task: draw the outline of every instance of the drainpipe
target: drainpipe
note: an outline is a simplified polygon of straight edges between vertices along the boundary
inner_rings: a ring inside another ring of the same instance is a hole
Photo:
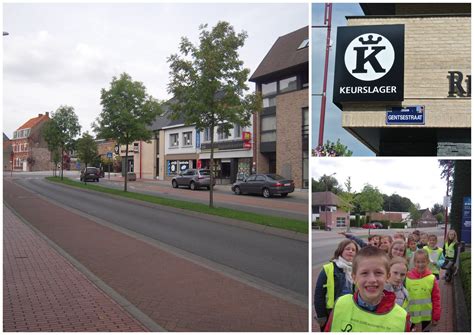
[[[139,155],[140,159],[140,169],[139,178],[142,179],[142,141],[140,141]]]

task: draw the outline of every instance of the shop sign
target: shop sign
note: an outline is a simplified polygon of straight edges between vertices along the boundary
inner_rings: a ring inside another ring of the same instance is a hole
[[[172,161],[168,160],[168,175],[172,175],[177,174],[178,170],[177,171],[178,166],[178,162],[175,160]]]
[[[189,169],[189,161],[179,161],[179,171],[182,172],[188,169]]]
[[[243,148],[246,149],[251,149],[251,141],[252,135],[251,137],[251,132],[243,132],[242,134],[243,144]]]
[[[405,124],[424,125],[425,123],[425,115],[424,110],[425,112],[424,106],[411,106],[407,107],[392,107],[387,109],[386,118],[386,125],[395,125],[400,124],[407,125]]]
[[[214,142],[214,149],[221,150],[229,150],[240,149],[244,148],[243,140],[238,139],[240,140],[235,140],[218,142]],[[201,150],[210,150],[211,148],[211,144],[210,142],[206,142],[201,144]]]
[[[338,27],[333,99],[334,103],[345,102],[384,101],[404,101],[404,24],[395,25],[378,25],[360,26]]]
[[[458,71],[448,71],[449,89],[448,93],[448,97],[456,97],[454,96],[463,97],[471,97],[471,75],[466,75],[465,84],[466,84],[464,89],[463,84],[463,80],[464,76],[462,72]]]

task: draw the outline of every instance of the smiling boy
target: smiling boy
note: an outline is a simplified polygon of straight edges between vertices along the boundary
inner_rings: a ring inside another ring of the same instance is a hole
[[[343,296],[338,299],[326,325],[325,331],[340,332],[397,332],[410,331],[410,321],[409,316],[403,308],[396,304],[396,297],[394,293],[385,291],[384,287],[389,275],[389,259],[387,254],[383,250],[370,246],[361,249],[355,257],[353,261],[352,276],[357,289],[354,295],[349,294]]]

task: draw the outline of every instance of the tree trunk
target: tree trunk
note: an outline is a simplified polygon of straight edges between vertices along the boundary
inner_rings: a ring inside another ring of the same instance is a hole
[[[210,184],[209,203],[209,207],[213,209],[213,195],[214,175],[214,125],[212,122],[210,129],[211,142],[210,163]]]
[[[129,144],[127,142],[126,147],[125,164],[125,175],[124,188],[124,192],[127,192],[128,173],[128,146]]]
[[[63,179],[63,172],[64,156],[64,148],[62,145],[61,150],[61,182]]]

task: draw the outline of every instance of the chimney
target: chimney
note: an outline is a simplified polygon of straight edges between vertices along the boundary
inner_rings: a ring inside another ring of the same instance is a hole
[[[49,116],[49,112],[45,112],[45,114],[48,118]]]
[[[38,117],[42,117],[44,115],[40,113],[39,112]]]

